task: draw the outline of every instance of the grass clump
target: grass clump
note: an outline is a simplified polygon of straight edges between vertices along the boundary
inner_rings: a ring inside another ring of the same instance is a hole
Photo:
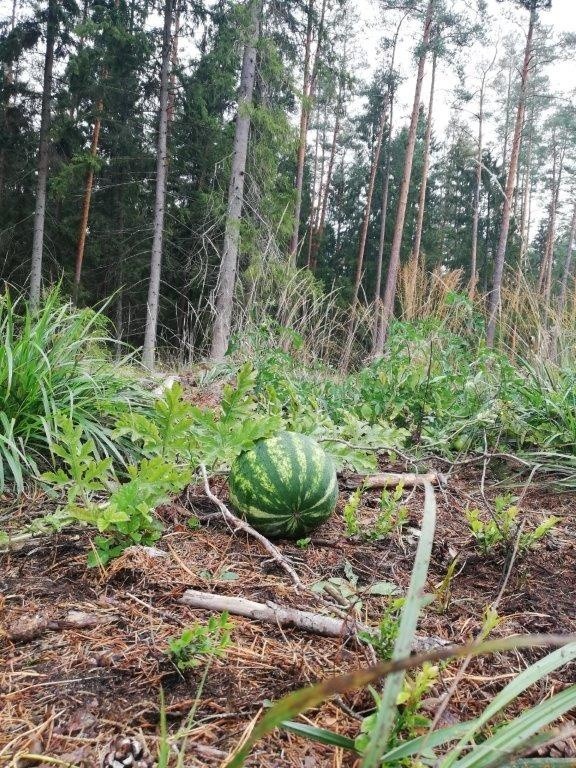
[[[102,312],[75,308],[62,301],[57,291],[49,292],[39,309],[33,310],[21,299],[13,301],[7,290],[0,298],[0,490],[8,483],[20,493],[29,479],[55,463],[53,448],[59,442],[63,415],[73,421],[93,443],[97,456],[109,456],[122,463],[127,449],[112,437],[113,426],[121,414],[144,406],[148,397],[136,380],[128,375],[122,365],[110,363],[106,351],[108,322]]]

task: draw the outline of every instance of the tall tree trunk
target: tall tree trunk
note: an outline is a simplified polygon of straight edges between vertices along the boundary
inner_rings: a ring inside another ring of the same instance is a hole
[[[545,306],[548,306],[550,300],[553,262],[554,258],[554,247],[556,235],[556,222],[564,160],[565,146],[560,149],[558,158],[558,149],[555,143],[554,150],[554,162],[552,186],[552,196],[549,209],[549,219],[547,237],[544,257],[542,261],[541,269],[539,279],[539,290],[542,292]]]
[[[387,97],[385,97],[383,103],[379,120],[378,129],[373,154],[363,219],[360,234],[356,263],[355,277],[347,331],[347,336],[343,354],[341,360],[341,370],[346,371],[349,365],[354,338],[355,329],[356,313],[363,271],[365,250],[369,226],[375,182],[379,164],[382,144],[386,122],[387,110]]]
[[[311,245],[308,263],[308,268],[314,273],[316,269],[319,249],[321,245],[324,233],[327,209],[336,154],[337,144],[340,132],[341,124],[342,94],[342,84],[341,82],[336,109],[336,115],[329,161],[328,166],[326,179],[320,204],[320,213],[317,226],[311,233]]]
[[[400,259],[400,255],[408,198],[416,141],[420,102],[426,57],[430,41],[435,0],[429,0],[426,13],[413,102],[403,174],[399,190],[399,197],[389,263],[388,273],[382,311],[381,332],[375,352],[375,356],[381,356],[388,332],[389,322],[393,312]]]
[[[437,62],[437,53],[435,49],[433,54],[431,80],[428,111],[423,152],[423,160],[422,179],[419,194],[417,219],[412,252],[412,258],[415,266],[411,280],[410,291],[411,297],[415,298],[417,276],[420,263],[420,251],[423,228],[430,157],[430,150],[434,96]]]
[[[378,252],[377,256],[374,297],[375,304],[377,308],[373,332],[372,356],[377,356],[379,349],[383,349],[383,325],[382,282],[383,261],[385,242],[388,207],[390,180],[393,119],[395,92],[392,86],[389,93],[390,112],[389,123],[389,132],[387,144],[387,154],[384,172],[380,219],[380,228]]]
[[[98,148],[101,123],[101,115],[103,107],[103,102],[101,98],[96,107],[97,113],[95,118],[90,150],[90,165],[86,176],[79,232],[76,251],[75,271],[72,295],[72,302],[77,305],[85,247],[89,218],[94,175],[94,166],[98,153]]]
[[[250,109],[252,102],[256,68],[257,44],[259,36],[262,4],[262,0],[250,0],[251,24],[248,41],[244,49],[233,151],[232,167],[228,198],[228,204],[222,256],[216,294],[215,311],[210,357],[211,361],[221,361],[224,357],[230,340],[234,287],[236,278],[240,235],[240,222],[244,196],[244,186],[250,127]]]
[[[576,241],[576,201],[574,204],[567,250],[560,290],[558,304],[558,322],[560,323],[565,310],[568,288],[568,284],[572,268],[572,259],[575,241]]]
[[[388,92],[389,102],[389,129],[388,133],[386,162],[384,170],[382,196],[380,215],[380,229],[378,250],[376,262],[376,267],[374,297],[375,314],[372,332],[372,347],[371,352],[372,356],[377,355],[377,350],[383,346],[380,341],[383,331],[382,281],[383,261],[385,241],[390,180],[392,136],[395,94],[394,71],[398,40],[402,25],[409,14],[405,12],[398,24],[394,35],[390,65],[388,76],[389,80]]]
[[[527,89],[529,78],[532,53],[532,45],[534,29],[536,21],[536,9],[532,7],[530,17],[521,76],[520,92],[510,159],[504,196],[501,226],[498,245],[495,258],[493,281],[490,297],[486,341],[488,347],[493,347],[495,338],[498,313],[500,309],[502,281],[509,230],[510,224],[521,138],[521,132],[524,121]]]
[[[145,334],[142,355],[142,362],[150,371],[154,368],[160,293],[162,250],[166,197],[166,186],[168,159],[167,137],[168,133],[168,118],[169,78],[171,47],[171,33],[173,0],[165,0],[161,73],[160,77],[159,112],[159,122],[157,144],[157,159],[155,201],[153,225],[153,239],[151,253],[150,273]]]
[[[474,208],[472,232],[472,245],[470,267],[470,280],[468,294],[470,301],[474,301],[478,279],[477,259],[478,241],[478,236],[480,213],[480,204],[482,180],[483,140],[484,114],[484,105],[486,81],[488,74],[495,62],[498,50],[496,48],[493,60],[486,70],[483,71],[481,80],[479,97],[478,130],[478,144],[476,160],[476,177],[474,195]]]
[[[4,67],[4,82],[7,87],[6,94],[2,107],[4,123],[6,130],[8,127],[7,111],[10,103],[10,94],[9,87],[13,86],[14,78],[14,69],[12,63]],[[0,204],[2,200],[5,182],[6,160],[6,150],[3,145],[0,149]],[[17,4],[17,0],[13,0],[10,27],[10,31],[13,32],[15,28]]]
[[[508,148],[510,117],[510,106],[512,86],[512,78],[513,68],[511,63],[508,69],[508,78],[506,102],[505,124],[504,131],[504,140],[502,162],[502,168],[505,168],[507,164]]]
[[[290,244],[289,259],[291,264],[295,265],[298,251],[300,221],[307,142],[308,126],[311,106],[310,102],[314,88],[318,68],[323,32],[326,4],[326,0],[323,0],[318,31],[318,39],[314,57],[312,60],[312,43],[314,0],[309,0],[307,12],[307,26],[304,61],[303,89],[300,119],[299,136],[295,190],[296,201],[295,199],[293,230]]]
[[[49,162],[49,136],[50,130],[54,52],[57,29],[57,0],[48,0],[48,6],[46,40],[46,46],[44,64],[43,85],[37,173],[36,198],[35,205],[29,297],[32,307],[37,306],[40,300],[44,233]]]

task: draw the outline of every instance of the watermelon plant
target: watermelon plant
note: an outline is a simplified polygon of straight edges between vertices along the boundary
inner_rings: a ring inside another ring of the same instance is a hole
[[[257,530],[269,538],[285,537],[298,539],[328,519],[335,509],[338,493],[336,471],[332,460],[314,440],[301,434],[290,432],[282,432],[274,437],[259,441],[249,450],[241,454],[233,463],[229,478],[230,500],[238,512]]]

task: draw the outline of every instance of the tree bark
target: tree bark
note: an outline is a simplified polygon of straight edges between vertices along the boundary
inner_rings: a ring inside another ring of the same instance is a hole
[[[228,197],[228,204],[222,257],[216,293],[215,312],[216,316],[213,327],[210,357],[211,361],[221,361],[224,357],[230,340],[233,299],[237,267],[240,236],[240,222],[244,196],[245,171],[251,121],[250,117],[256,69],[257,43],[260,31],[262,0],[250,0],[249,4],[251,16],[249,38],[244,49],[239,98],[235,132],[231,176]]]
[[[426,13],[421,49],[418,65],[414,97],[405,160],[402,180],[400,185],[397,211],[386,286],[382,311],[381,326],[381,332],[378,347],[375,351],[375,357],[382,354],[388,331],[390,319],[393,313],[398,273],[400,261],[400,255],[408,198],[417,133],[420,102],[426,57],[431,33],[435,0],[429,0]]]
[[[558,304],[558,322],[560,323],[565,310],[568,288],[568,284],[572,268],[572,259],[575,241],[576,241],[576,201],[574,205],[571,223],[565,263],[560,288]]]
[[[6,155],[6,150],[3,145],[0,149],[0,204],[2,200],[5,183]],[[14,75],[13,64],[5,65],[4,72],[4,80],[6,86],[12,86],[14,81]],[[4,119],[4,124],[7,129],[8,126],[7,112],[10,102],[10,91],[7,90],[3,105]],[[13,32],[15,28],[17,4],[17,0],[13,0],[10,27],[10,31]]]
[[[314,273],[316,269],[319,249],[322,242],[324,232],[329,196],[335,161],[337,144],[340,132],[341,124],[342,94],[342,85],[340,85],[339,95],[336,108],[336,115],[330,155],[320,208],[320,214],[317,227],[311,232],[311,245],[308,263],[308,268]]]
[[[547,237],[544,256],[541,267],[539,278],[539,289],[542,293],[545,306],[549,304],[551,292],[552,273],[554,253],[554,247],[556,235],[556,222],[564,160],[565,145],[559,151],[554,139],[553,162],[552,195],[549,208],[549,219]]]
[[[379,166],[381,150],[387,115],[387,99],[385,96],[380,116],[367,191],[367,196],[357,255],[355,277],[346,342],[341,360],[341,370],[346,371],[349,365],[354,338],[356,314],[359,294],[363,271],[365,249],[369,227],[373,196],[377,171]]]
[[[505,190],[501,226],[498,245],[495,258],[493,281],[489,305],[489,315],[487,327],[486,342],[489,348],[494,346],[498,313],[500,309],[502,281],[514,194],[521,139],[521,133],[525,114],[527,87],[529,79],[534,29],[536,21],[536,11],[534,7],[530,10],[530,17],[521,76],[520,92],[510,159]]]
[[[85,247],[89,218],[94,175],[94,166],[98,153],[99,136],[101,125],[101,115],[103,107],[103,102],[101,98],[96,106],[97,114],[94,123],[93,131],[90,150],[90,165],[86,176],[78,240],[76,252],[75,269],[72,297],[73,304],[77,305]]]
[[[155,200],[149,286],[147,305],[147,315],[142,357],[142,364],[150,370],[154,369],[160,293],[162,251],[166,196],[166,186],[168,159],[167,137],[168,131],[169,79],[171,48],[171,33],[173,0],[165,0],[161,74],[160,78],[159,111],[159,123],[157,143],[157,162]]]
[[[479,109],[478,118],[479,122],[478,131],[478,145],[476,161],[477,165],[476,170],[476,177],[474,195],[474,208],[472,232],[472,245],[470,267],[470,280],[468,294],[470,301],[474,300],[478,281],[477,266],[478,233],[479,229],[480,205],[482,178],[483,140],[484,114],[484,106],[486,79],[497,57],[497,47],[496,49],[493,60],[486,70],[482,74],[479,97]]]
[[[410,288],[411,297],[415,298],[417,276],[420,263],[420,252],[424,218],[428,175],[430,158],[429,159],[430,149],[435,85],[437,62],[437,52],[434,51],[432,63],[432,68],[429,103],[423,151],[423,160],[422,179],[420,187],[417,218],[415,234],[412,253],[412,257],[415,265]]]
[[[326,0],[323,0],[318,31],[318,40],[312,65],[312,42],[313,22],[314,0],[309,0],[307,15],[307,28],[305,48],[302,104],[301,108],[295,189],[296,198],[295,203],[293,229],[290,245],[289,258],[290,263],[295,266],[297,257],[304,174],[307,144],[308,125],[311,106],[309,102],[312,96],[318,67],[320,50],[322,41],[326,4]]]
[[[55,43],[57,32],[57,0],[48,0],[48,9],[46,35],[46,46],[44,62],[43,85],[37,171],[36,199],[35,206],[29,296],[31,307],[37,306],[40,300],[44,233],[49,162],[49,139],[51,116],[52,89],[54,54]]]

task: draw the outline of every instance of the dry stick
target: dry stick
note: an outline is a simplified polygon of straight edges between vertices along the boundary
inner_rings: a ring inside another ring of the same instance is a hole
[[[246,522],[236,517],[220,499],[211,492],[205,465],[201,464],[200,467],[204,483],[204,488],[207,496],[220,510],[225,520],[236,530],[242,530],[252,537],[259,541],[271,556],[273,560],[279,564],[288,574],[297,588],[303,588],[303,585],[298,575],[276,546]]]
[[[355,634],[354,622],[334,618],[320,614],[279,606],[273,603],[263,604],[244,598],[225,595],[219,595],[192,590],[187,590],[179,601],[183,604],[198,609],[227,613],[261,621],[274,623],[283,626],[293,626],[317,634],[329,637],[342,637]]]
[[[427,482],[433,485],[443,486],[447,483],[444,475],[434,472],[430,472],[425,474],[409,473],[380,473],[370,476],[358,475],[348,479],[347,483],[349,487],[354,484],[361,486],[365,489],[376,488],[384,488],[394,486],[401,484],[406,487],[424,486]]]

